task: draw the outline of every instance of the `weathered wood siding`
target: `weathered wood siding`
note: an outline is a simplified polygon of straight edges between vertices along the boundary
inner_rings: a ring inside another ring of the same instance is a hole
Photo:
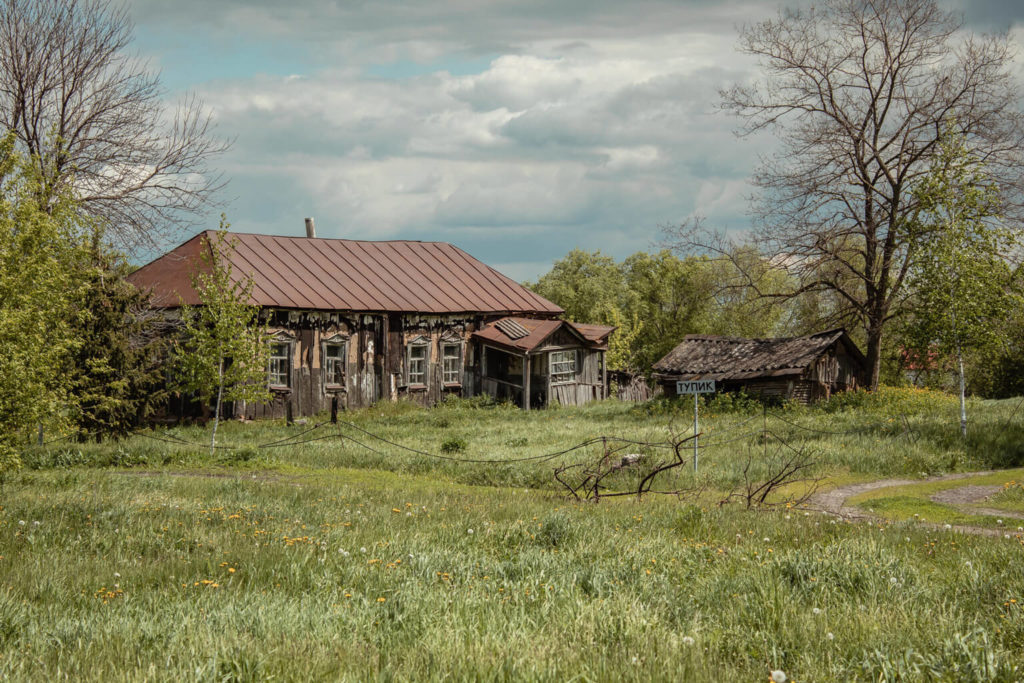
[[[549,400],[565,406],[574,406],[583,405],[594,400],[600,400],[604,398],[604,388],[602,367],[604,351],[581,348],[577,348],[580,360],[576,381],[568,383],[550,384],[549,395]],[[546,373],[549,366],[549,352],[540,355]]]
[[[828,399],[833,393],[856,389],[861,386],[861,367],[838,340],[820,358],[801,373],[777,377],[758,377],[745,380],[726,380],[718,382],[719,391],[743,391],[749,395],[798,401],[805,404]],[[663,378],[661,384],[666,396],[676,396],[675,379]]]
[[[290,387],[272,390],[274,400],[264,405],[236,404],[233,414],[251,419],[285,417],[290,402],[293,416],[307,416],[330,410],[333,399],[337,398],[340,410],[363,407],[380,400],[395,400],[404,397],[425,405],[432,405],[442,400],[445,395],[471,396],[478,392],[479,378],[474,366],[475,356],[469,336],[487,322],[482,316],[424,316],[416,314],[358,314],[282,311],[274,311],[264,315],[270,333],[279,341],[291,344]],[[426,384],[420,388],[408,386],[407,344],[418,336],[430,340]],[[324,342],[331,339],[345,342],[345,384],[340,387],[327,387],[325,375]],[[445,386],[442,380],[443,363],[441,353],[442,338],[460,341],[462,349],[461,384]]]

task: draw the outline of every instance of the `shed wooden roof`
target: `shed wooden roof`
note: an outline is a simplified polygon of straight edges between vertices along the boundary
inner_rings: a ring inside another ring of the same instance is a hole
[[[487,325],[473,334],[474,338],[500,346],[521,354],[531,353],[544,344],[558,330],[564,326],[575,337],[579,339],[581,346],[600,350],[607,348],[607,338],[615,328],[597,325],[587,325],[558,320],[544,320],[521,318],[503,318]],[[526,334],[520,334],[520,327]]]
[[[656,375],[686,380],[693,379],[736,380],[801,374],[836,343],[843,343],[849,352],[863,365],[866,359],[843,329],[834,329],[814,334],[790,338],[756,339],[702,335],[689,335],[667,355],[652,367]]]
[[[399,241],[368,241],[231,233],[236,248],[227,254],[235,278],[251,276],[254,284],[251,304],[288,309],[377,312],[524,314],[556,316],[563,312],[560,307],[529,290],[451,244],[441,242]],[[190,283],[190,275],[201,263],[200,254],[215,234],[206,230],[131,274],[128,279],[137,287],[151,290],[154,306],[170,308],[200,302]]]

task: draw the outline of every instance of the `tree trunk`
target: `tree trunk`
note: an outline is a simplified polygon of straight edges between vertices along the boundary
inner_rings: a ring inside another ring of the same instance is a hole
[[[959,376],[959,396],[960,418],[960,426],[962,438],[966,438],[967,434],[967,422],[965,398],[965,376],[962,352],[958,344],[957,351],[957,356]]]
[[[867,340],[866,361],[868,374],[867,383],[867,388],[871,391],[876,391],[878,387],[880,378],[881,351],[882,339],[882,330],[880,326],[876,327],[873,325],[868,327],[867,334]]]
[[[223,393],[224,379],[224,359],[222,355],[219,362],[218,377],[218,391],[215,408],[215,414],[214,425],[211,442],[211,449],[210,454],[212,458],[215,454],[216,436],[218,427]]]

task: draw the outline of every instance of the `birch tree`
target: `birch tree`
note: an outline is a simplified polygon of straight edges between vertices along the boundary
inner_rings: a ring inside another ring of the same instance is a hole
[[[958,378],[961,434],[967,434],[965,355],[968,351],[981,351],[999,345],[1006,335],[1005,321],[1021,301],[1008,260],[1019,244],[1018,234],[999,219],[999,189],[980,161],[967,147],[963,137],[947,129],[927,176],[920,180],[912,193],[919,210],[907,224],[906,233],[915,246],[913,265],[908,274],[908,287],[913,292],[912,311],[907,327],[920,359],[953,358]]]
[[[258,321],[259,308],[250,304],[253,284],[250,276],[234,273],[227,253],[235,248],[223,218],[213,240],[203,238],[201,262],[192,274],[192,285],[201,303],[197,306],[181,305],[182,333],[174,352],[175,385],[181,390],[196,393],[204,405],[214,404],[214,424],[211,439],[211,456],[215,452],[216,438],[224,401],[241,401],[266,402],[271,398],[268,384],[269,342],[265,327]]]

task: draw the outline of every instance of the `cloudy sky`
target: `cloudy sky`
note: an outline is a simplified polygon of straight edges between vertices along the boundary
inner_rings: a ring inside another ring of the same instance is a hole
[[[230,180],[223,197],[235,231],[304,235],[303,217],[315,216],[319,236],[364,239],[414,239],[450,241],[516,279],[534,279],[573,247],[619,256],[653,248],[663,227],[698,212],[719,228],[745,230],[749,177],[759,155],[772,151],[771,137],[737,139],[732,133],[737,122],[716,109],[719,89],[750,74],[755,65],[734,51],[738,26],[776,14],[780,4],[747,0],[557,0],[373,0],[129,0],[138,51],[160,71],[170,99],[197,92],[213,113],[219,133],[236,141],[218,164]],[[976,31],[1013,30],[1024,14],[1018,0],[946,0]]]

